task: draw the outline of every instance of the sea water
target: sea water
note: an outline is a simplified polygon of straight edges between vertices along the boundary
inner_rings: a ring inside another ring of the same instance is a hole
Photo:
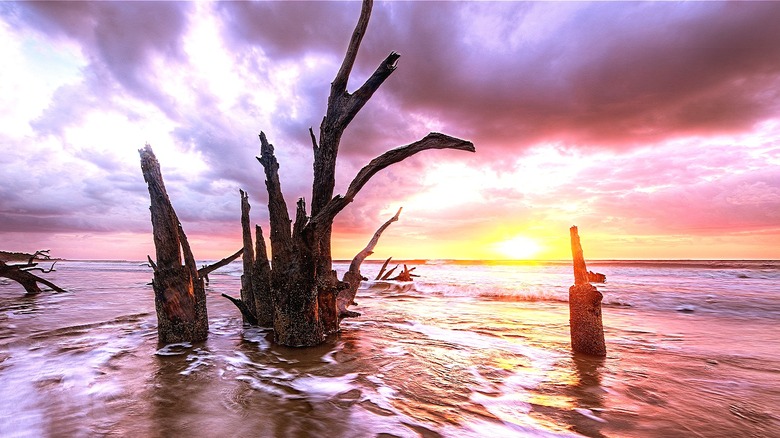
[[[359,437],[509,437],[538,436],[651,437],[669,436],[744,437],[780,437],[780,261],[590,261],[587,268],[606,274],[608,283],[596,285],[604,295],[603,314],[608,356],[602,359],[570,353],[567,298],[573,275],[569,262],[534,262],[512,263],[443,261],[417,262],[415,283],[366,281],[356,296],[361,317],[342,321],[342,331],[318,347],[298,349],[273,345],[268,330],[243,326],[238,310],[219,294],[239,295],[241,264],[235,262],[212,274],[207,289],[210,330],[207,342],[158,345],[150,268],[138,261],[62,261],[46,277],[68,291],[27,296],[19,285],[0,279],[0,437],[158,436]],[[362,272],[371,279],[379,272],[380,263],[364,262]],[[348,264],[336,263],[342,273]]]

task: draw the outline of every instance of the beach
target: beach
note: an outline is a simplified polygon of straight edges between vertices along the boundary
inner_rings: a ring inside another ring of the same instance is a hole
[[[206,343],[158,345],[150,269],[139,261],[58,261],[57,270],[45,276],[69,292],[28,296],[15,283],[0,282],[0,437],[81,436],[255,436],[404,437],[559,436],[626,437],[691,436],[718,437],[770,437],[780,435],[780,261],[592,261],[587,268],[607,275],[607,283],[596,285],[603,294],[603,317],[608,353],[605,359],[572,355],[569,346],[567,293],[573,281],[570,262],[496,262],[422,261],[415,266],[420,278],[411,283],[365,281],[355,297],[361,317],[342,321],[342,332],[318,347],[296,349],[272,345],[268,330],[242,326],[240,313],[220,293],[238,296],[241,265],[237,262],[211,274],[207,289],[210,330]],[[363,275],[373,279],[382,263],[374,261],[363,264]],[[343,273],[347,263],[336,263],[335,269]]]

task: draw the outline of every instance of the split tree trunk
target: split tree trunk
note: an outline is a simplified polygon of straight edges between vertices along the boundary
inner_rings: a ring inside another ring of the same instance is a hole
[[[569,290],[570,326],[572,348],[574,352],[597,356],[606,356],[606,349],[602,321],[601,302],[603,297],[596,287],[590,284],[577,227],[573,225],[570,229],[575,284]]]
[[[194,342],[206,340],[208,332],[208,318],[206,304],[205,288],[203,279],[208,273],[240,256],[241,252],[210,266],[198,270],[186,236],[167,194],[158,162],[149,144],[139,150],[142,172],[148,187],[151,203],[150,209],[157,263],[150,261],[155,274],[152,284],[155,295],[155,305],[158,321],[158,339],[160,343]]]

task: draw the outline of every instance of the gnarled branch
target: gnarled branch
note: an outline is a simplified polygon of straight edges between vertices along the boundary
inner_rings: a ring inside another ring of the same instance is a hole
[[[30,264],[18,265],[7,265],[4,261],[0,261],[0,276],[14,281],[20,284],[28,294],[34,294],[39,293],[42,291],[38,285],[40,283],[45,285],[55,291],[60,292],[64,292],[66,291],[51,282],[35,275],[29,272]]]
[[[220,295],[231,301],[240,311],[242,315],[244,322],[248,323],[252,325],[257,325],[257,320],[253,312],[249,308],[246,303],[242,300],[234,298],[224,293]]]
[[[336,303],[339,313],[339,317],[342,318],[347,316],[354,317],[360,315],[355,312],[348,312],[347,307],[353,304],[358,289],[363,277],[360,272],[360,267],[362,263],[368,256],[372,254],[382,234],[391,224],[399,219],[402,208],[399,208],[398,212],[389,220],[379,227],[365,248],[358,253],[353,259],[348,270],[343,277],[343,282],[349,284],[347,288],[339,292]]]
[[[350,96],[345,109],[341,117],[340,122],[345,127],[357,114],[361,110],[376,91],[392,73],[396,70],[398,60],[401,55],[395,52],[391,52],[380,64],[372,75],[366,81],[363,85]]]
[[[331,223],[337,214],[350,203],[366,183],[378,172],[391,165],[399,162],[420,152],[431,149],[451,149],[475,152],[474,143],[443,134],[432,132],[422,139],[411,144],[390,150],[374,159],[360,170],[349,186],[344,196],[336,195],[309,223],[316,227],[320,224]]]
[[[381,278],[387,267],[392,258],[393,257],[389,257],[383,264],[379,272],[375,278],[375,281],[381,280]]]
[[[369,21],[373,4],[373,0],[364,0],[361,9],[361,13],[350,40],[348,48],[341,66],[331,86],[331,94],[338,94],[346,92],[347,83],[356,59],[359,48],[366,31]]]

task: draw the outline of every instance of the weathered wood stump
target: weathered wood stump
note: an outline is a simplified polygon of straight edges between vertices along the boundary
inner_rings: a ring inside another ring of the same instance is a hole
[[[150,209],[157,263],[147,258],[154,271],[152,284],[155,296],[155,305],[158,321],[158,340],[162,343],[193,342],[205,340],[208,333],[208,320],[204,279],[211,272],[235,259],[243,253],[240,251],[221,261],[198,270],[186,236],[171,203],[164,185],[159,163],[148,143],[144,148],[139,150],[142,172],[148,187],[151,203]]]
[[[570,229],[575,284],[569,290],[570,328],[572,351],[580,353],[597,356],[606,356],[606,349],[602,322],[601,303],[603,297],[596,287],[590,284],[577,227],[573,225]]]

